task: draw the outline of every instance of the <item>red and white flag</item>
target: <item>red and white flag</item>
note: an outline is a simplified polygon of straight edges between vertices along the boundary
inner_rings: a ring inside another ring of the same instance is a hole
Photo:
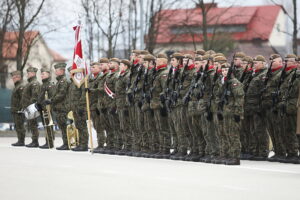
[[[75,44],[73,57],[73,61],[71,73],[73,74],[72,78],[74,83],[77,87],[79,87],[84,83],[85,75],[87,75],[87,69],[85,61],[83,57],[82,45],[81,38],[81,28],[80,22],[78,26],[73,27],[73,29],[75,32]]]

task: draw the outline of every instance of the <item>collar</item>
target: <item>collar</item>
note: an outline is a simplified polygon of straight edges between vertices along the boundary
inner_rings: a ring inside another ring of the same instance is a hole
[[[196,65],[192,64],[188,66],[187,70],[191,70],[195,68],[195,66]]]
[[[61,76],[57,76],[56,79],[58,81],[62,79],[62,78],[66,76],[64,75],[59,75]]]
[[[298,66],[293,65],[293,66],[286,67],[285,70],[286,72],[296,68]]]
[[[156,70],[163,69],[161,68],[166,68],[167,66],[167,64],[163,64],[165,65],[160,65],[156,67]]]
[[[116,69],[112,69],[111,71],[110,69],[111,73],[113,73],[117,71]]]
[[[51,78],[49,77],[45,79],[42,79],[43,84],[44,83],[49,82]]]
[[[95,73],[93,73],[93,76],[94,78],[98,76],[99,72]]]
[[[135,59],[137,60],[134,60],[133,64],[135,65],[139,63],[139,59]]]
[[[208,70],[210,70],[214,68],[214,66],[212,65],[208,67]]]
[[[21,84],[22,82],[22,80],[20,80],[16,82],[15,81],[14,85],[17,86]]]
[[[34,77],[31,77],[27,79],[28,81],[29,82],[33,82],[31,81],[36,80],[36,76],[32,76]]]
[[[274,68],[270,71],[274,72],[282,68],[282,66],[278,66],[277,68]]]

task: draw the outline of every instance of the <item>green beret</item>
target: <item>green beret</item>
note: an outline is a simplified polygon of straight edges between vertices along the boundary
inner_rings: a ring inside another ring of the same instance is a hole
[[[179,59],[184,58],[184,55],[180,53],[175,53],[171,55],[171,58],[174,58]]]
[[[194,61],[203,61],[203,56],[198,56],[196,57],[195,57]]]
[[[31,66],[27,68],[27,72],[37,72],[39,70],[36,68]]]
[[[289,54],[285,56],[285,59],[294,58],[296,60],[297,60],[297,56],[293,54]]]
[[[54,68],[57,69],[65,69],[67,64],[65,63],[58,63],[54,65]]]
[[[107,58],[102,58],[97,62],[102,63],[109,63],[109,59]]]
[[[157,55],[157,58],[163,58],[168,59],[167,55],[163,53],[161,53]]]
[[[236,52],[234,56],[234,58],[244,58],[246,56],[245,53],[241,52]]]
[[[131,65],[130,61],[126,59],[122,59],[121,62],[122,63],[128,66],[129,68]]]
[[[43,74],[43,72],[46,72],[50,73],[50,70],[46,68],[41,68],[40,70]]]
[[[184,58],[187,58],[192,59],[193,58],[191,54],[184,54]]]
[[[214,57],[214,62],[224,63],[228,61],[227,60],[226,57],[222,56],[218,56]]]
[[[281,58],[282,57],[278,54],[271,54],[269,60],[273,60],[277,58]]]
[[[202,49],[194,51],[195,54],[202,55],[202,57],[205,53],[206,52]]]
[[[253,58],[249,56],[245,56],[242,60],[243,61],[247,61],[245,62],[252,63],[253,62]]]
[[[16,70],[18,71],[14,71],[9,74],[12,76],[20,75],[21,77],[22,73],[23,72]]]
[[[146,50],[141,50],[140,53],[142,55],[146,55],[150,53]]]
[[[255,61],[259,61],[266,62],[266,61],[265,57],[261,55],[256,55],[258,56],[254,56],[256,57],[252,60]]]
[[[111,57],[110,62],[115,62],[120,63],[120,60],[117,58],[112,58]]]
[[[153,55],[149,54],[147,55],[145,55],[143,59],[145,60],[143,61],[148,61],[155,60],[155,57]]]

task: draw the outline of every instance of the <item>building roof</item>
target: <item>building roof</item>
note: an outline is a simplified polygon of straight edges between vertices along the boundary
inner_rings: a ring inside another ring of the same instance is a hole
[[[2,54],[4,59],[15,59],[17,54],[18,42],[19,32],[6,32],[4,37],[3,50]],[[25,56],[25,54],[30,46],[33,44],[34,39],[40,35],[41,34],[37,31],[26,31],[24,35],[23,50],[22,55]],[[54,62],[64,62],[68,60],[56,52],[52,50],[47,47],[48,48],[50,53],[54,60]]]
[[[219,27],[238,27],[242,28],[230,33],[233,39],[239,41],[247,41],[255,39],[268,40],[270,36],[281,8],[280,6],[272,5],[266,6],[231,7],[227,8],[212,7],[207,14],[207,21],[208,27],[218,26]],[[176,33],[171,29],[187,29],[195,27],[202,27],[202,16],[200,8],[194,8],[192,9],[163,10],[156,14],[156,20],[158,23],[158,34],[156,40],[157,43],[184,42],[202,42],[203,36],[201,33],[193,34],[186,32],[180,32]],[[209,37],[213,34],[209,33]]]

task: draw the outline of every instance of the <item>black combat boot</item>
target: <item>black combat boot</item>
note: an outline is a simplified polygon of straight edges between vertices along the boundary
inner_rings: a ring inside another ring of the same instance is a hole
[[[63,144],[62,146],[56,148],[56,150],[70,150],[68,145],[67,144]]]
[[[240,159],[238,158],[231,158],[227,160],[226,165],[240,165]]]
[[[88,151],[88,146],[86,145],[80,145],[72,149],[72,151],[83,152],[84,151]]]
[[[285,158],[284,163],[299,164],[300,164],[300,160],[298,156],[296,155],[289,155]]]
[[[30,144],[26,145],[25,146],[29,148],[35,148],[39,147],[39,144],[37,139],[33,140],[32,141]]]
[[[49,149],[53,148],[53,142],[50,142],[50,145],[48,145],[47,141],[44,145],[40,146],[39,147],[39,148],[44,149]]]
[[[18,147],[25,146],[24,141],[23,139],[23,141],[19,140],[15,143],[11,144],[13,146]]]

